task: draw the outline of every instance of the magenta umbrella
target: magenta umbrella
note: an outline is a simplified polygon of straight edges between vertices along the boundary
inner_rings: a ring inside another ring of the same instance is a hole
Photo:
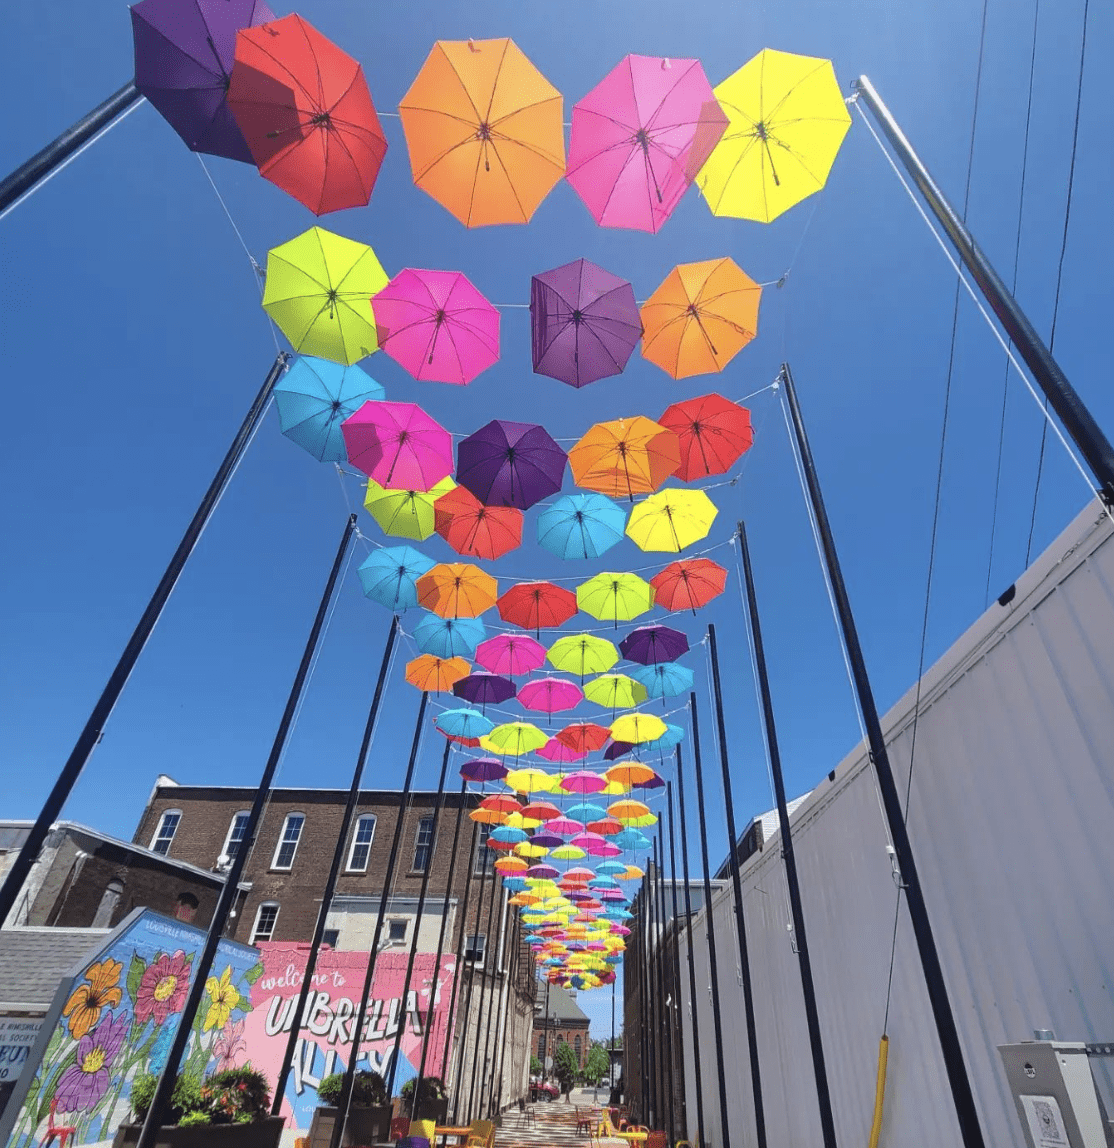
[[[585,794],[597,793],[608,787],[608,781],[595,772],[584,770],[578,770],[564,776],[559,784],[561,789],[568,793]]]
[[[609,856],[608,848],[610,844],[602,835],[590,832],[584,832],[572,838],[569,843],[583,849],[589,856]],[[617,847],[615,853],[622,852]]]
[[[370,299],[381,348],[418,380],[465,385],[499,359],[500,314],[461,272],[406,268]]]
[[[657,232],[666,221],[729,125],[698,60],[628,55],[574,107],[566,176],[599,225]]]
[[[580,752],[572,748],[555,738],[550,738],[545,745],[535,751],[538,756],[555,763],[567,763],[577,761],[586,756],[586,752]]]
[[[565,679],[554,677],[544,677],[524,684],[518,692],[518,699],[526,709],[548,713],[562,712],[575,708],[584,698],[583,691],[574,683]]]
[[[341,424],[349,461],[385,488],[427,492],[453,472],[452,440],[449,433],[420,407],[411,402],[369,401]]]
[[[527,877],[549,879],[555,878],[559,875],[559,871],[552,866],[544,864],[537,864],[529,867],[525,874]]]
[[[564,837],[571,837],[585,832],[585,827],[583,823],[564,816],[552,820],[546,823],[546,831]]]
[[[475,660],[486,669],[495,673],[511,676],[521,676],[538,669],[545,663],[546,648],[526,635],[500,634],[481,643],[476,649]]]

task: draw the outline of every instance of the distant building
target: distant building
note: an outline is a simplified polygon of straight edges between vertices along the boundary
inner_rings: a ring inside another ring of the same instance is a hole
[[[572,993],[554,985],[539,983],[533,1021],[534,1028],[532,1052],[543,1066],[550,1067],[547,1063],[547,1057],[551,1059],[559,1042],[571,1045],[579,1067],[583,1067],[590,1046],[589,1033],[589,1018],[579,1006]]]

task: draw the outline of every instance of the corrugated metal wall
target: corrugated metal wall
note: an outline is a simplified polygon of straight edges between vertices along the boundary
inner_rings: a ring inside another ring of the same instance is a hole
[[[996,1045],[1031,1038],[1033,1028],[1048,1028],[1066,1040],[1114,1040],[1114,548],[1108,521],[1091,506],[1024,576],[1009,607],[994,606],[925,677],[917,734],[910,821],[912,839],[988,1145],[1012,1148],[1022,1141]],[[808,798],[792,820],[839,1143],[865,1146],[871,1121],[877,1049],[882,1030],[896,894],[873,774],[859,749]],[[753,975],[769,1144],[778,1148],[814,1148],[821,1138],[797,962],[792,948],[783,867],[775,838],[743,868],[743,898]],[[949,1148],[961,1144],[912,932],[902,907],[889,1024],[891,1044],[882,1146]],[[719,1125],[714,1050],[705,1039],[702,1060],[708,1144],[733,1148],[756,1143],[729,885],[713,906],[726,1025],[731,1136],[726,1142]],[[911,755],[913,691],[883,718],[894,768],[903,789]],[[708,986],[705,917],[699,916],[694,942],[699,984]],[[712,1031],[708,992],[698,999],[702,1035]],[[686,1090],[693,1097],[693,1066],[688,1058]],[[689,1103],[690,1133],[695,1138],[695,1104]]]

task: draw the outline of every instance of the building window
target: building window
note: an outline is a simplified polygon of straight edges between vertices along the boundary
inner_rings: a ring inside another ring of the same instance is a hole
[[[169,810],[162,814],[158,827],[150,845],[150,849],[155,852],[164,855],[168,854],[181,820],[181,811]]]
[[[579,1034],[574,1037],[573,1046],[574,1053],[578,1066],[581,1062],[582,1042]]]
[[[408,927],[408,921],[404,920],[390,920],[388,923],[388,940],[392,943],[404,943],[407,937]]]
[[[278,903],[268,902],[259,906],[250,942],[253,945],[271,940],[275,929],[279,908]]]
[[[479,827],[479,833],[477,843],[477,852],[474,862],[473,874],[478,875],[485,875],[494,873],[495,851],[487,847],[493,826],[482,822]]]
[[[365,815],[358,818],[354,828],[347,867],[348,872],[363,872],[367,869],[371,845],[373,841],[376,825],[376,817],[372,815]]]
[[[418,828],[416,838],[413,871],[425,872],[429,865],[432,851],[433,839],[433,818],[421,818],[418,824]]]
[[[464,958],[466,962],[482,967],[484,960],[486,937],[483,933],[476,935],[469,935],[466,939]]]
[[[305,815],[298,813],[290,813],[286,817],[272,864],[272,869],[289,870],[292,866],[305,821]]]
[[[118,878],[113,878],[107,885],[101,899],[92,922],[91,928],[107,928],[111,923],[113,915],[124,889],[124,883]]]
[[[544,1067],[546,1054],[546,1035],[543,1033],[539,1035],[538,1042],[538,1050],[537,1057]]]
[[[335,949],[339,939],[339,929],[325,929],[322,938],[322,943]]]
[[[194,919],[199,903],[197,897],[188,892],[183,892],[178,896],[175,914],[176,919],[185,923],[191,923]]]
[[[248,822],[250,815],[248,811],[240,811],[233,815],[217,865],[224,863],[227,864],[236,859],[243,845]]]

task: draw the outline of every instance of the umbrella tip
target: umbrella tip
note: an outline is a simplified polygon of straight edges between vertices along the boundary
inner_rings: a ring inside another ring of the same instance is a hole
[[[478,51],[474,38],[469,37],[467,42],[469,50],[474,52]]]
[[[672,68],[671,60],[668,58],[663,58],[661,66],[663,70],[668,70]]]

